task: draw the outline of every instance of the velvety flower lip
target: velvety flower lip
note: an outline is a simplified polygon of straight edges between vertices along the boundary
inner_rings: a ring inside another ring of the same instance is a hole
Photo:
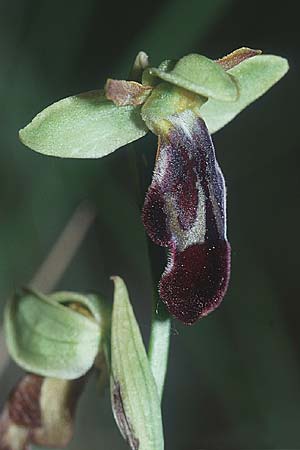
[[[170,127],[167,134],[160,136],[160,143],[152,182],[147,194],[143,210],[143,222],[149,236],[155,243],[170,248],[169,261],[160,281],[159,290],[160,296],[171,314],[186,324],[191,324],[215,309],[221,302],[227,290],[230,271],[230,246],[226,237],[226,189],[223,175],[216,159],[213,144],[204,121],[190,110],[169,117]]]

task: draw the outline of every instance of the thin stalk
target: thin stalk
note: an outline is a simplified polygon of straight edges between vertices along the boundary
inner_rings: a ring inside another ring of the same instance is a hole
[[[151,329],[149,344],[148,356],[150,364],[157,386],[159,397],[162,399],[163,392],[167,370],[170,340],[171,324],[170,316],[159,297],[158,290],[158,282],[165,266],[166,260],[166,253],[164,249],[156,246],[148,239],[148,251],[152,276],[153,286],[153,301]]]

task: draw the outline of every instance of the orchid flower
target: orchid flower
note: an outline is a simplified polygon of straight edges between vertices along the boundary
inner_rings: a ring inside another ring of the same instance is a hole
[[[286,59],[272,55],[264,55],[259,51],[246,48],[241,48],[216,61],[197,54],[187,55],[177,61],[165,60],[156,68],[150,67],[147,55],[141,51],[137,56],[133,70],[133,81],[107,79],[104,91],[93,91],[64,99],[47,108],[35,117],[31,123],[19,132],[21,141],[30,148],[46,155],[75,158],[100,158],[145,135],[149,130],[158,136],[158,147],[152,182],[146,195],[142,217],[147,234],[153,242],[168,249],[168,262],[159,284],[159,295],[172,315],[186,324],[191,324],[215,309],[221,302],[226,292],[230,275],[230,247],[226,233],[226,189],[223,175],[217,161],[211,135],[229,122],[248,105],[262,95],[288,71],[288,65]]]
[[[98,380],[98,388],[104,388],[110,379],[112,410],[117,424],[123,436],[134,450],[164,450],[164,442],[159,394],[154,376],[152,372],[139,327],[132,308],[126,285],[120,277],[112,277],[114,284],[114,299],[112,311],[108,302],[101,296],[93,294],[81,294],[74,292],[57,292],[47,295],[27,290],[21,290],[8,302],[5,309],[4,323],[6,342],[10,356],[22,369],[28,372],[12,390],[0,416],[0,450],[29,450],[34,445],[57,448],[65,448],[72,439],[77,402],[90,375],[96,373]]]
[[[104,353],[108,331],[110,314],[106,307],[104,299],[93,294],[85,295],[72,292],[57,292],[46,296],[39,293],[23,289],[16,293],[5,306],[4,323],[6,342],[10,356],[26,373],[16,386],[12,390],[0,416],[0,450],[29,450],[31,444],[56,448],[65,447],[73,437],[74,419],[78,400],[92,371],[96,367],[105,376],[105,363],[101,357]]]

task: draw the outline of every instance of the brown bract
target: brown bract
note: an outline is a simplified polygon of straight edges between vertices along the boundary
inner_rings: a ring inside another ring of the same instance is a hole
[[[216,62],[222,66],[226,71],[232,68],[240,63],[246,59],[260,54],[263,52],[260,50],[256,50],[245,47],[241,47],[243,48],[238,49],[227,55],[215,61]]]
[[[148,96],[149,96],[152,90],[152,86],[144,86],[138,82],[132,81],[120,80],[108,79],[105,86],[105,94],[107,99],[112,101],[118,106],[137,106],[143,104]]]
[[[131,424],[130,424],[125,412],[121,393],[120,384],[114,381],[114,385],[112,395],[112,400],[113,412],[115,419],[124,438],[128,443],[133,450],[138,450],[139,446],[139,441],[134,435]]]
[[[75,408],[78,398],[82,391],[88,375],[76,380],[62,380],[51,378],[45,378],[31,374],[27,374],[19,383],[10,395],[0,418],[0,450],[28,450],[31,444],[54,447],[65,447],[69,442],[73,434],[73,424]]]

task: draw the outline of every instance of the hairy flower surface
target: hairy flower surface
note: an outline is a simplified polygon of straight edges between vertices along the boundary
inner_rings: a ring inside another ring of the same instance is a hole
[[[230,267],[230,247],[226,237],[226,196],[224,179],[216,158],[213,144],[204,121],[189,110],[169,118],[172,125],[167,135],[161,137],[152,183],[147,193],[143,211],[143,222],[150,237],[156,244],[170,248],[169,262],[160,282],[159,290],[161,298],[175,317],[187,324],[191,324],[218,306],[224,296],[228,284]]]

